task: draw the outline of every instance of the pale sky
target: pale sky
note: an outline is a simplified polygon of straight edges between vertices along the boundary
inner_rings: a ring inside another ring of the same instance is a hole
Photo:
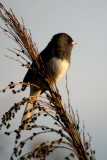
[[[83,0],[79,1],[75,0],[43,0],[28,0],[7,0],[9,1],[0,0],[8,10],[11,7],[17,18],[21,21],[21,17],[24,19],[25,25],[31,32],[33,40],[36,44],[39,50],[42,51],[50,40],[53,35],[60,32],[64,32],[70,35],[77,44],[73,49],[72,53],[70,70],[67,72],[68,78],[68,86],[70,94],[71,105],[72,105],[74,111],[78,110],[82,127],[83,122],[85,122],[86,133],[88,132],[92,137],[92,146],[96,151],[96,160],[106,160],[107,158],[107,95],[107,0]],[[22,81],[25,74],[27,70],[21,67],[20,63],[5,58],[5,55],[16,57],[14,54],[6,50],[6,48],[12,49],[16,47],[17,49],[17,45],[3,34],[2,30],[0,28],[0,75],[0,90],[6,87],[11,81],[18,82]],[[0,118],[12,105],[23,97],[29,95],[29,91],[23,92],[14,96],[9,90],[5,93],[0,94]],[[2,129],[4,130],[0,132],[0,160],[9,160],[14,142],[14,136],[10,138],[4,135],[5,128]],[[67,103],[66,87],[65,82],[66,84],[65,75],[57,85],[61,94],[62,94],[63,102]],[[23,109],[22,109],[12,124],[13,129],[17,128],[20,123],[22,114],[23,114]],[[4,26],[4,25],[0,19],[0,26]],[[57,160],[54,156],[52,160]]]

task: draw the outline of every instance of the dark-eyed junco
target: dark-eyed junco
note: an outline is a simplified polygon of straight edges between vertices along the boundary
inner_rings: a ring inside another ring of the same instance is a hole
[[[76,43],[73,40],[68,34],[64,33],[59,33],[55,35],[54,35],[51,40],[47,46],[38,56],[38,61],[40,65],[40,70],[42,74],[44,72],[41,70],[45,70],[44,71],[52,85],[53,85],[59,81],[64,75],[67,71],[70,65],[71,52],[73,47]],[[27,72],[26,76],[25,74],[24,82],[25,82],[37,85],[35,87],[31,86],[30,87],[30,95],[32,100],[37,100],[41,93],[43,93],[46,89],[47,91],[46,86],[43,81],[43,79],[38,73],[33,71],[30,68]],[[31,117],[34,113],[34,111],[30,112],[27,112],[28,111],[33,108],[33,104],[29,103],[28,103],[25,109],[25,112],[23,113],[28,113],[23,115],[22,122],[20,123],[24,124],[23,123],[26,119]],[[31,66],[31,68],[36,68],[37,66],[34,61]]]

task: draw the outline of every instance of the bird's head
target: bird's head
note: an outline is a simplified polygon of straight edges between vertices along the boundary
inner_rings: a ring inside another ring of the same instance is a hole
[[[68,34],[64,33],[59,33],[55,35],[54,35],[51,41],[53,44],[55,48],[62,48],[64,50],[69,50],[71,52],[74,45],[77,44],[74,40],[73,42],[73,40]]]

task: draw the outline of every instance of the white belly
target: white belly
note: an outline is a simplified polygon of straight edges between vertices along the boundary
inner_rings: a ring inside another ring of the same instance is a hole
[[[53,83],[57,83],[64,75],[67,71],[69,67],[69,64],[67,60],[63,60],[55,58],[52,58],[50,62],[48,63],[46,69],[47,67],[46,71],[47,69],[47,73],[49,77],[49,78],[51,81],[52,82],[53,80]]]

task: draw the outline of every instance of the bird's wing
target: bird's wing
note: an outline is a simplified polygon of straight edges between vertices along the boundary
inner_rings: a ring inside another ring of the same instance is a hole
[[[33,74],[33,70],[29,69],[28,70],[23,80],[24,83],[27,83],[31,81]],[[25,90],[27,85],[23,84],[22,87],[23,92]],[[32,68],[32,65],[31,66]]]

